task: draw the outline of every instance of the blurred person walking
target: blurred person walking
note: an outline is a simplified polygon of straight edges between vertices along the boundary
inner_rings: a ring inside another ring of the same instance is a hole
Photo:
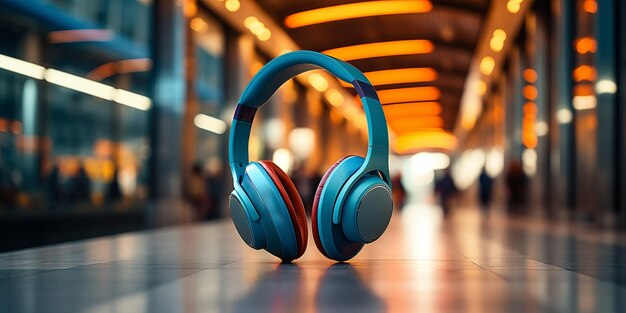
[[[493,180],[487,173],[484,166],[479,176],[479,199],[481,207],[483,213],[487,213],[491,201],[493,188]]]
[[[511,213],[521,213],[526,203],[528,183],[528,179],[523,170],[521,162],[517,161],[512,161],[509,165],[506,172],[506,181],[508,200],[508,208]]]
[[[221,211],[222,199],[225,198],[224,191],[224,186],[225,180],[223,176],[223,166],[220,160],[216,158],[212,158],[208,163],[207,168],[207,174],[204,179],[205,193],[207,201],[206,204],[206,209],[207,213],[205,217],[207,220],[216,219],[221,217]]]
[[[89,203],[91,200],[91,182],[83,165],[80,166],[76,174],[73,178],[73,182],[72,184],[73,188],[72,193],[72,198],[74,202],[83,203]]]
[[[451,209],[450,204],[451,199],[458,191],[458,190],[451,176],[449,168],[446,168],[443,177],[436,182],[435,187],[435,191],[439,196],[440,202],[443,212],[444,216],[446,216],[450,213]]]
[[[122,198],[122,194],[121,189],[119,183],[119,171],[117,165],[114,170],[113,176],[112,179],[107,188],[106,197],[106,201],[110,203],[114,203],[121,199]]]
[[[202,165],[199,163],[194,163],[192,167],[186,194],[188,199],[191,204],[194,211],[196,220],[204,220],[207,216],[208,207],[207,200],[207,196],[205,192],[204,183],[204,178]]]

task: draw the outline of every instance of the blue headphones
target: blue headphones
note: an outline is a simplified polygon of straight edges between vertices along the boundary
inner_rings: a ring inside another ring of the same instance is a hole
[[[317,189],[312,210],[312,224],[314,240],[319,250],[330,259],[344,261],[354,257],[366,243],[371,243],[382,235],[390,220],[393,206],[388,168],[388,135],[385,116],[376,92],[364,75],[352,65],[320,53],[309,51],[296,51],[279,56],[266,64],[252,79],[240,99],[235,112],[229,139],[229,161],[233,179],[234,190],[229,199],[230,214],[238,233],[249,246],[255,249],[264,249],[286,262],[299,258],[306,249],[308,233],[306,217],[302,201],[294,185],[286,173],[270,161],[248,162],[248,144],[252,123],[257,109],[268,100],[285,81],[303,72],[321,68],[342,80],[353,84],[360,97],[366,115],[369,135],[367,157],[347,156],[336,162],[324,175]]]

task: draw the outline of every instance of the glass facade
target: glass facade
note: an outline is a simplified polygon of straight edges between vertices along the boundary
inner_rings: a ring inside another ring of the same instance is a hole
[[[4,69],[0,70],[0,200],[1,214],[19,214],[85,211],[97,211],[113,207],[129,209],[144,201],[148,194],[148,178],[147,159],[150,155],[149,136],[149,110],[123,105],[122,94],[148,95],[150,88],[150,61],[147,57],[149,52],[151,6],[149,1],[51,1],[38,1],[37,5],[14,1],[4,1],[4,8],[0,10],[0,54],[10,58],[8,63],[27,62],[46,68],[44,76],[36,78]],[[51,76],[53,71],[72,78],[61,84]],[[78,25],[85,29],[72,32],[64,29],[71,25]],[[75,77],[86,77],[90,82],[81,81]]]

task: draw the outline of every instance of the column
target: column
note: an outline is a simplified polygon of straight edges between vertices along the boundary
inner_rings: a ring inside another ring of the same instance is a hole
[[[152,97],[154,105],[151,111],[150,131],[152,152],[150,162],[150,189],[151,199],[161,202],[171,202],[181,198],[182,175],[182,162],[181,155],[183,138],[182,133],[185,87],[184,63],[185,59],[185,21],[182,11],[182,2],[174,0],[159,0],[154,2],[152,23],[153,29],[151,54],[153,61],[153,72]]]
[[[572,47],[574,26],[573,19],[575,4],[573,0],[554,0],[553,5],[553,12],[555,24],[552,43],[551,54],[553,78],[551,86],[551,121],[550,134],[552,185],[553,196],[550,203],[556,210],[558,215],[569,215],[573,205],[574,169],[574,160],[573,124],[572,89],[573,85],[572,77],[573,52]]]
[[[616,44],[617,40],[615,28],[615,18],[616,6],[614,0],[597,0],[598,7],[595,19],[595,26],[597,45],[594,62],[597,70],[596,90],[597,100],[597,164],[595,184],[599,217],[605,222],[611,222],[615,220],[616,204],[615,198],[616,194],[616,162],[615,157],[617,152],[616,101]]]

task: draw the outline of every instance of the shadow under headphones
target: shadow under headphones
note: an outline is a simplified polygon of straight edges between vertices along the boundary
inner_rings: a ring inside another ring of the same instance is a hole
[[[269,99],[284,82],[303,72],[322,68],[343,81],[353,84],[361,100],[366,115],[368,128],[368,147],[366,157],[348,156],[337,161],[324,175],[317,189],[312,210],[312,232],[317,247],[328,258],[339,261],[345,261],[355,256],[366,243],[371,243],[383,234],[390,220],[393,206],[388,166],[388,134],[385,116],[376,92],[369,81],[358,69],[347,63],[320,53],[309,51],[296,51],[281,55],[269,62],[254,76],[242,95],[236,107],[229,140],[229,159],[234,188],[229,200],[230,215],[240,236],[253,249],[264,249],[287,263],[302,256],[306,248],[308,234],[306,216],[302,201],[292,181],[277,165],[270,161],[249,162],[248,147],[252,123],[257,109]]]

